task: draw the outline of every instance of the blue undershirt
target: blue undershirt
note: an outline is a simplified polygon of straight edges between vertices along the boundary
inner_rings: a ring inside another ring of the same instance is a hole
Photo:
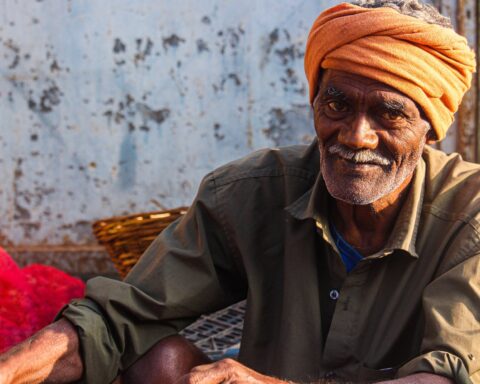
[[[347,272],[349,272],[355,268],[359,261],[363,259],[363,256],[354,248],[350,244],[346,242],[337,230],[333,223],[330,219],[330,230],[334,241],[340,253],[343,262],[346,268]]]

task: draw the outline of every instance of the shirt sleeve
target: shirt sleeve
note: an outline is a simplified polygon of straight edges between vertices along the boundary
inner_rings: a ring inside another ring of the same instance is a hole
[[[423,295],[423,304],[425,316],[425,330],[421,348],[422,354],[409,361],[399,369],[397,376],[401,377],[421,372],[433,373],[450,378],[457,384],[463,384],[480,383],[480,255],[475,255],[440,276],[427,286]]]
[[[85,370],[82,382],[91,384],[111,382],[121,371],[127,368],[161,339],[177,332],[192,322],[202,314],[212,312],[246,298],[246,285],[241,265],[232,254],[223,229],[222,217],[217,202],[214,178],[210,175],[203,180],[196,198],[186,215],[169,226],[151,245],[123,282],[102,277],[91,279],[87,284],[85,299],[72,302],[60,314],[74,324],[78,331]]]

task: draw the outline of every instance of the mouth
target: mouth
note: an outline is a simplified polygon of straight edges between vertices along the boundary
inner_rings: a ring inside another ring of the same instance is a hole
[[[382,168],[386,166],[386,164],[381,163],[373,161],[361,161],[355,160],[341,156],[337,154],[332,156],[338,160],[343,162],[347,164],[352,167],[361,167],[359,168],[366,167],[382,167]]]
[[[327,147],[325,153],[327,157],[331,157],[334,161],[338,161],[349,166],[351,168],[359,168],[357,169],[374,167],[387,168],[391,167],[393,160],[375,150],[365,149],[353,149],[338,143],[332,145]]]

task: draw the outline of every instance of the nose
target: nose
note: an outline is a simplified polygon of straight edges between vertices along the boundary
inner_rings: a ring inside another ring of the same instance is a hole
[[[346,124],[339,133],[338,138],[339,142],[353,149],[373,149],[377,148],[378,142],[378,138],[377,134],[371,125],[371,123],[368,117],[365,113],[360,113],[355,116],[354,121],[350,124]]]

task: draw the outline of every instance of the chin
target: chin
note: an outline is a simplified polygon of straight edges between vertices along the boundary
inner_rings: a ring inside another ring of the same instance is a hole
[[[362,175],[351,173],[342,172],[335,168],[329,161],[321,163],[322,175],[329,193],[332,197],[336,199],[352,205],[368,205],[388,195],[401,185],[405,178],[404,175],[398,175],[395,171],[386,172],[383,170],[375,170]]]
[[[329,194],[336,199],[352,205],[368,205],[378,200],[392,192],[397,184],[393,178],[383,178],[375,180],[367,180],[364,178],[339,177],[338,175],[331,175],[327,172],[323,176]]]
[[[375,193],[359,193],[358,189],[344,188],[329,188],[327,184],[327,189],[332,197],[336,199],[352,205],[367,205],[371,204],[386,195],[386,192],[384,195],[383,191]]]

